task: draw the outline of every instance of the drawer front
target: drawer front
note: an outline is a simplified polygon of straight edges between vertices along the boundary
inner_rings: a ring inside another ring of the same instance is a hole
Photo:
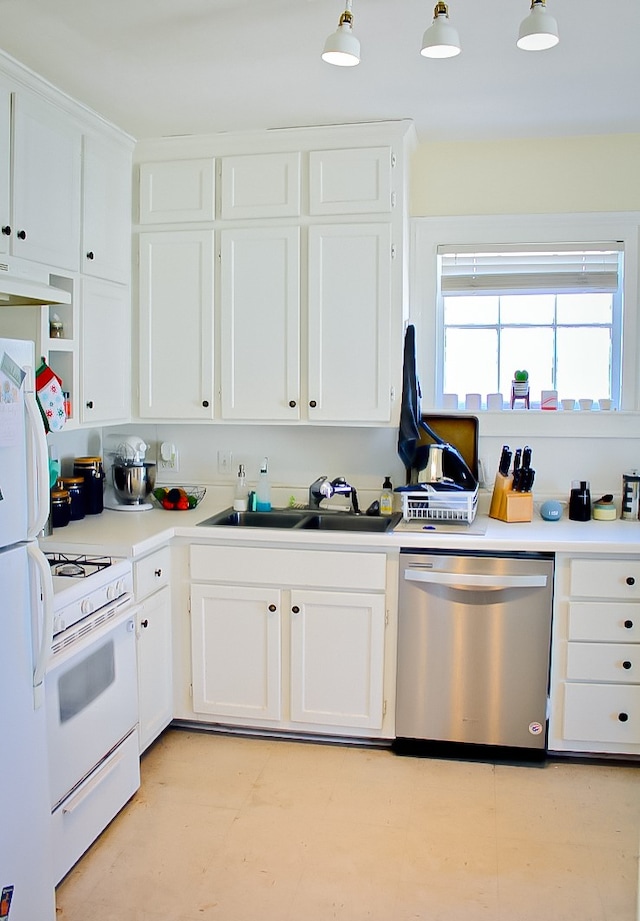
[[[578,680],[606,682],[640,683],[640,645],[627,644],[569,643],[567,653],[567,679]]]
[[[569,640],[577,640],[628,643],[640,642],[640,604],[628,603],[570,602],[569,607]]]
[[[298,551],[264,547],[257,548],[216,547],[201,545],[192,545],[190,549],[190,571],[192,581],[224,582],[233,584],[308,587],[314,586],[334,589],[384,591],[386,583],[386,555],[382,553],[358,553],[326,551]]]
[[[579,559],[570,561],[570,594],[575,597],[605,598],[635,600],[640,601],[640,560],[606,560],[602,559],[596,560]]]
[[[136,601],[141,600],[169,583],[170,577],[170,547],[165,547],[134,563],[134,581]]]
[[[572,741],[610,743],[614,745],[640,745],[640,686],[597,684],[576,684],[568,682],[565,686],[564,738]]]

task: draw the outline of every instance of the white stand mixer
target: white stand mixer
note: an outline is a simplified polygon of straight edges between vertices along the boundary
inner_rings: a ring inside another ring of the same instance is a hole
[[[152,503],[145,501],[155,486],[156,464],[144,461],[148,446],[143,439],[136,435],[111,435],[107,438],[113,446],[110,451],[105,447],[105,452],[111,460],[111,472],[107,479],[105,490],[104,507],[110,509],[121,511],[139,511],[153,509]]]

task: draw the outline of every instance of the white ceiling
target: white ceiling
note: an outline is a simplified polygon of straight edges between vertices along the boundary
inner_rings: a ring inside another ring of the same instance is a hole
[[[0,47],[137,138],[403,118],[413,118],[421,140],[454,140],[640,132],[640,0],[548,0],[548,10],[557,19],[562,40],[556,48],[540,53],[521,52],[514,46],[519,24],[528,12],[529,0],[449,0],[450,15],[460,34],[464,52],[452,60],[426,60],[419,53],[422,34],[433,18],[434,0],[353,0],[354,30],[362,44],[362,63],[356,68],[336,68],[321,61],[320,54],[326,36],[335,29],[344,4],[340,0],[0,0]]]

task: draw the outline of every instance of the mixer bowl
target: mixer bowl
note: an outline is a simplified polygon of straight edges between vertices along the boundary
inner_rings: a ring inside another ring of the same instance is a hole
[[[112,468],[113,474],[113,485],[115,494],[122,503],[128,505],[143,504],[155,486],[156,472],[156,463],[147,463],[135,465],[115,463]]]

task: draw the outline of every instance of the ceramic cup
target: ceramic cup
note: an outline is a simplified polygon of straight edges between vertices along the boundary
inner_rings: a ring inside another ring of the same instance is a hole
[[[588,411],[592,409],[593,405],[593,399],[579,399],[579,405],[580,409],[584,411]]]
[[[467,393],[465,399],[465,408],[470,411],[479,411],[481,408],[481,403],[482,399],[481,394],[477,393]]]
[[[502,393],[488,393],[487,396],[487,409],[490,411],[501,411],[503,408],[503,397]]]
[[[600,410],[604,411],[611,410],[612,406],[612,400],[608,398],[602,398],[598,400]]]
[[[563,399],[560,401],[563,410],[567,411],[571,411],[575,409],[575,399]]]
[[[443,393],[443,409],[450,411],[458,409],[458,393]]]

